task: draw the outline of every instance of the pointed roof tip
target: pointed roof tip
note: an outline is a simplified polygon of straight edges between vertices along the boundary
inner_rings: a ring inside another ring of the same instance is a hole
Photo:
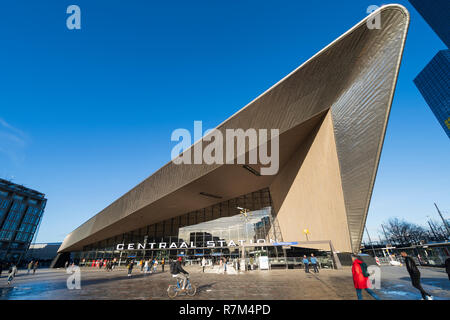
[[[377,9],[372,12],[366,17],[360,22],[362,22],[366,21],[371,16],[376,15],[381,12],[383,11],[390,10],[396,10],[401,12],[405,16],[408,23],[409,23],[410,19],[410,13],[406,7],[400,4],[394,3],[392,4],[384,4],[382,5]]]
[[[379,10],[383,10],[392,9],[397,10],[403,13],[405,16],[409,24],[410,18],[410,13],[406,7],[400,4],[394,3],[393,4],[389,4],[383,5],[377,10],[375,12]]]

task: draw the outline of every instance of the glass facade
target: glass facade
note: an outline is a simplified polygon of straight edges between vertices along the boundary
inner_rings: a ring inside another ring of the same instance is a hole
[[[19,262],[27,250],[33,239],[42,217],[46,203],[46,199],[44,198],[44,194],[38,192],[10,182],[6,180],[0,179],[0,260],[11,262]]]
[[[427,23],[446,45],[448,47],[450,47],[450,1],[446,0],[435,0],[431,1],[421,0],[409,0],[409,1],[425,20]]]
[[[450,139],[450,50],[441,50],[430,62],[416,78],[414,81],[419,90],[447,135]]]
[[[284,241],[277,221],[274,217],[269,189],[267,188],[226,201],[198,210],[107,239],[84,247],[82,252],[72,252],[72,258],[82,266],[93,266],[99,261],[114,260],[120,265],[125,264],[130,260],[164,259],[167,261],[182,256],[185,262],[191,264],[198,264],[204,256],[210,264],[214,264],[225,258],[229,261],[246,260],[249,264],[254,260],[255,268],[259,257],[267,256],[271,267],[287,267],[288,262],[300,264],[301,255],[308,252],[318,252],[314,250],[283,247],[275,244]]]

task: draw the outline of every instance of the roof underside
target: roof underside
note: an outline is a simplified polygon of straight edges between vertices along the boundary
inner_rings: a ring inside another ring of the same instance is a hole
[[[222,124],[217,129],[225,133],[225,129],[278,128],[280,132],[280,167],[284,164],[303,141],[321,121],[325,113],[331,109],[346,209],[353,251],[359,250],[379,160],[409,22],[409,14],[402,6],[390,5],[383,7],[362,21]],[[243,169],[241,165],[176,165],[170,162],[68,235],[60,248],[60,252],[81,250],[83,246],[166,219],[209,206],[269,186],[274,176],[256,176]],[[369,29],[365,22],[377,14],[381,15],[382,29]],[[221,199],[203,197],[200,192],[221,195]]]

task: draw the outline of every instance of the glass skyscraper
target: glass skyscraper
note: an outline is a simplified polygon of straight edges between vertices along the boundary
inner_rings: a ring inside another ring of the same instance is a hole
[[[448,50],[450,44],[450,0],[435,0],[431,1],[417,0],[410,0],[410,2],[445,44],[447,46],[447,50],[443,50],[437,53],[434,57],[416,78],[414,82],[449,138],[450,138],[450,50]]]
[[[0,261],[18,263],[27,251],[33,239],[37,229],[42,219],[44,209],[47,201],[44,194],[6,180],[0,179]]]
[[[420,14],[424,19],[427,23],[446,45],[448,49],[450,46],[450,0],[408,0]]]
[[[449,138],[450,138],[450,49],[439,51],[439,52],[421,72],[414,81],[419,90]]]

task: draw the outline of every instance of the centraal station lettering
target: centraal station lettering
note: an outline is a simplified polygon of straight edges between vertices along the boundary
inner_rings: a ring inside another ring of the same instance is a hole
[[[116,245],[116,250],[134,250],[157,249],[166,249],[199,248],[191,241],[189,245],[185,242],[183,242],[178,246],[176,242],[172,242],[168,247],[168,242],[161,242],[159,243],[130,243],[126,245],[123,243]],[[206,248],[223,247],[229,247],[244,246],[246,241],[247,240],[238,240],[237,243],[233,240],[226,241],[224,240],[220,240],[216,241],[206,241]],[[265,244],[267,240],[263,239],[256,240],[256,244]],[[270,245],[276,245],[275,240],[270,239]],[[248,244],[255,244],[253,240],[249,240]]]

